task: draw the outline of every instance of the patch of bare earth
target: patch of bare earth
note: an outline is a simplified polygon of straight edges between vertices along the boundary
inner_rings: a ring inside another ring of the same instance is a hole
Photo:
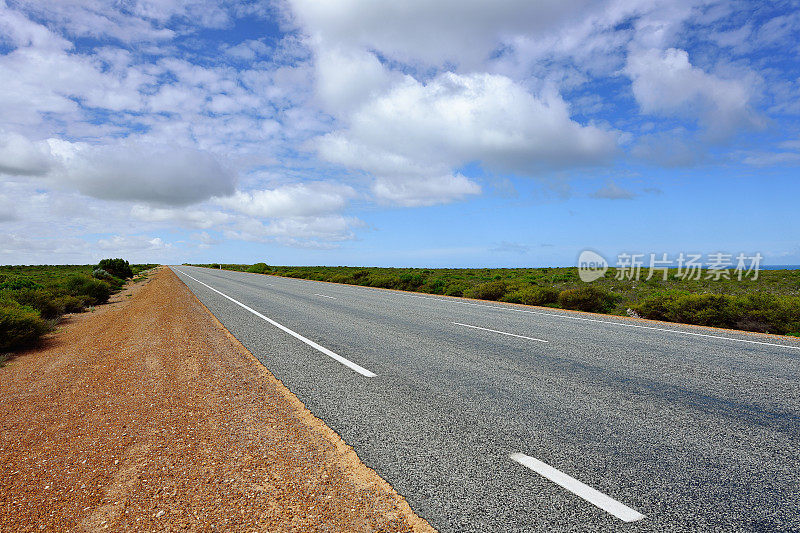
[[[313,415],[218,323],[170,270],[162,268],[147,281],[134,285],[94,312],[67,317],[41,348],[14,357],[0,372],[0,531],[433,531],[383,479],[362,464],[353,451]]]

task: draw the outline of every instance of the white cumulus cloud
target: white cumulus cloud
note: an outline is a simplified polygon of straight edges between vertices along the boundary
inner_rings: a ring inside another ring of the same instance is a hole
[[[413,177],[400,180],[383,177],[376,178],[371,190],[378,200],[385,203],[407,206],[422,206],[446,203],[464,198],[470,195],[480,194],[482,187],[460,174],[450,174],[441,176],[421,177],[417,178]]]
[[[634,96],[644,113],[653,114],[698,117],[712,137],[724,137],[742,129],[762,126],[764,122],[752,109],[753,86],[744,79],[729,79],[710,74],[691,64],[686,50],[672,48],[665,50],[653,49],[634,51],[629,54],[625,72],[631,77]]]
[[[349,186],[326,182],[307,182],[282,186],[274,189],[255,190],[246,192],[238,191],[232,196],[217,199],[218,204],[248,215],[259,218],[306,216],[337,212],[344,209],[349,199],[356,195],[355,190]]]
[[[326,46],[319,50],[316,58],[317,92],[324,106],[331,114],[340,115],[350,112],[365,102],[389,90],[393,82],[401,80],[403,75],[386,69],[372,52],[352,47],[342,46]]]
[[[431,203],[422,200],[427,189],[438,202],[480,192],[478,187],[466,178],[452,173],[454,168],[478,160],[492,170],[534,176],[543,171],[561,168],[603,163],[615,155],[618,134],[593,125],[581,125],[570,118],[568,105],[552,91],[538,98],[505,76],[486,74],[460,75],[446,72],[425,84],[408,77],[388,93],[368,101],[351,115],[347,128],[324,136],[319,143],[320,154],[330,161],[368,172],[378,179],[373,190],[379,199],[405,204]]]

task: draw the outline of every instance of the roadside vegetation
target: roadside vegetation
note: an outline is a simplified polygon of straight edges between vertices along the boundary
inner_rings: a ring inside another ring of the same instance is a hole
[[[123,259],[105,259],[97,265],[58,265],[0,266],[0,356],[6,358],[6,353],[33,345],[46,333],[52,330],[63,314],[81,312],[107,302],[111,294],[119,290],[127,279],[157,265],[131,265]]]
[[[757,279],[685,280],[679,277],[676,270],[670,270],[665,281],[660,271],[650,280],[616,280],[617,270],[611,267],[604,277],[591,283],[584,283],[579,279],[577,268],[447,269],[271,266],[261,262],[251,265],[214,263],[200,266],[289,277],[479,299],[646,318],[673,322],[738,329],[757,332],[800,336],[800,270],[761,270]]]

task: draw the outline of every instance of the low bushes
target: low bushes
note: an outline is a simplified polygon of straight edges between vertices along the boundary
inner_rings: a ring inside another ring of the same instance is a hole
[[[49,325],[35,309],[12,302],[6,301],[0,304],[0,352],[17,349],[33,344],[50,329]]]
[[[107,281],[111,281],[115,279],[110,273],[105,270],[101,268],[95,268],[92,272],[92,277],[102,280]]]
[[[567,309],[602,313],[610,311],[614,306],[616,300],[615,296],[603,290],[593,286],[586,286],[573,289],[562,290],[558,295],[558,302],[561,307]]]
[[[644,318],[709,326],[742,329],[752,331],[790,335],[800,335],[800,297],[784,296],[766,293],[761,293],[739,296],[712,294],[697,294],[680,291],[666,291],[647,298],[633,309]]]
[[[157,265],[131,265],[123,259],[103,259],[97,266],[79,265],[42,265],[34,266],[12,265],[0,267],[0,352],[24,347],[32,344],[42,335],[48,331],[61,315],[83,311],[86,307],[106,303],[112,293],[123,285],[123,278],[130,277],[135,273],[151,268]]]
[[[444,294],[448,296],[454,296],[459,297],[464,295],[465,291],[469,291],[470,287],[467,283],[463,282],[453,282],[446,285],[444,289]]]
[[[498,300],[506,294],[508,287],[505,281],[497,280],[480,284],[464,292],[464,296],[471,298],[496,301]]]
[[[370,272],[366,269],[359,269],[352,274],[352,278],[355,282],[359,284],[363,284],[363,281],[369,278]]]
[[[549,287],[525,287],[505,295],[502,299],[502,301],[514,303],[519,303],[529,305],[544,306],[548,304],[552,304],[558,302],[559,291]]]
[[[426,292],[434,294],[443,294],[447,286],[447,280],[443,278],[435,278],[427,282],[427,287],[425,287]]]
[[[117,285],[86,276],[79,275],[68,278],[60,284],[53,284],[47,287],[27,288],[15,290],[0,290],[0,305],[20,305],[37,311],[43,319],[54,320],[66,313],[80,312],[87,306],[102,304],[107,302],[113,289]]]
[[[68,294],[64,290],[38,288],[40,289],[24,289],[5,296],[6,301],[16,301],[18,304],[38,310],[43,319],[53,320],[66,313],[79,312],[84,309],[84,302],[81,298]]]
[[[341,274],[335,274],[328,277],[325,281],[336,283],[341,283],[348,284],[352,283],[352,277],[348,274],[343,273]],[[287,276],[292,277],[303,277],[298,274],[296,275],[291,275],[295,273],[289,272],[291,273],[287,273]]]
[[[106,282],[85,276],[73,276],[66,281],[65,286],[68,292],[72,295],[83,299],[84,305],[96,305],[108,302],[111,292],[111,286]]]
[[[407,272],[400,275],[397,282],[393,288],[400,290],[407,290],[412,291],[417,289],[424,284],[425,280],[421,273]]]
[[[365,278],[360,278],[366,282],[364,284],[372,287],[385,288],[394,288],[396,282],[396,278],[392,276],[380,275],[372,275]]]
[[[34,289],[41,288],[42,285],[32,280],[25,277],[15,277],[8,279],[4,278],[0,284],[0,291],[15,291],[27,289]]]
[[[681,291],[670,291],[651,296],[633,308],[641,317],[669,321],[683,322],[701,325],[724,327],[734,322],[734,316],[727,297],[723,295],[707,294],[694,294]]]
[[[770,294],[752,294],[738,300],[738,306],[741,312],[734,327],[743,329],[796,336],[800,336],[800,297],[794,296],[781,296]]]

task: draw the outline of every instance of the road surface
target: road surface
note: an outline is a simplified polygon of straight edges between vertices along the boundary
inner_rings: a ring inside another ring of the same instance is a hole
[[[182,266],[172,269],[224,325],[314,413],[352,445],[362,460],[404,495],[414,510],[441,531],[732,531],[800,531],[800,344],[797,340],[554,310]]]

